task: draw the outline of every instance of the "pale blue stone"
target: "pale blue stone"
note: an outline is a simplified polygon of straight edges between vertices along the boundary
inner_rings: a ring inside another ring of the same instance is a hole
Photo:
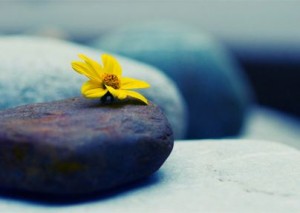
[[[188,130],[188,138],[214,138],[234,135],[238,134],[242,127],[244,122],[244,118],[251,100],[251,92],[247,80],[243,75],[243,71],[235,62],[230,54],[215,40],[210,36],[198,30],[175,24],[162,22],[163,23],[145,23],[138,25],[126,26],[105,35],[94,41],[91,45],[105,50],[110,51],[148,63],[155,66],[163,71],[176,82],[188,104],[188,108],[190,119]]]
[[[80,96],[80,87],[87,79],[71,69],[71,62],[75,60],[80,60],[77,55],[83,53],[96,60],[100,61],[100,54],[104,53],[84,46],[64,41],[44,38],[25,36],[2,36],[0,39],[0,45],[1,49],[0,54],[1,61],[0,66],[0,109],[2,109],[31,103],[52,101],[76,96]],[[151,88],[139,91],[150,100],[162,108],[172,126],[174,132],[175,138],[184,138],[186,130],[187,120],[187,116],[184,102],[179,91],[173,81],[157,69],[147,65],[128,59],[117,56],[123,69],[123,75],[147,81],[151,84]]]

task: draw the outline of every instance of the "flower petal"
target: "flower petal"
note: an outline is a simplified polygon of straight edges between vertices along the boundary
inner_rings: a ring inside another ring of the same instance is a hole
[[[97,99],[102,97],[108,92],[107,89],[97,88],[93,89],[87,90],[86,91],[82,93],[84,97],[92,99]]]
[[[121,78],[121,89],[139,89],[146,88],[151,87],[149,86],[151,85],[146,82],[132,78],[123,77],[125,78]]]
[[[71,64],[73,69],[79,73],[80,74],[87,75],[91,75],[90,70],[87,68],[85,63],[83,62],[77,61],[73,61]]]
[[[106,87],[111,94],[115,97],[116,97],[121,100],[125,99],[127,96],[127,91],[125,90],[119,90],[119,89],[117,90],[112,87],[108,86],[106,86]]]
[[[126,93],[127,95],[132,97],[138,99],[146,104],[148,104],[148,101],[144,96],[137,92],[133,91],[126,91]]]
[[[118,76],[119,78],[122,74],[122,70],[120,65],[116,59],[112,56],[107,54],[103,54],[102,57],[102,59],[104,67],[104,72],[108,74],[113,74]]]
[[[84,97],[89,98],[99,98],[103,96],[107,93],[107,89],[103,88],[101,88],[101,84],[99,84],[96,82],[89,80],[82,85],[81,89],[81,93],[82,93]]]
[[[79,54],[78,56],[83,60],[84,60],[89,69],[92,71],[95,76],[97,76],[97,78],[101,78],[102,72],[103,74],[103,69],[101,65],[96,61],[88,57],[83,54]]]
[[[90,79],[94,81],[101,82],[103,81],[99,78],[99,77],[95,75],[93,71],[88,67],[86,63],[78,61],[73,61],[72,64],[72,68],[80,74],[84,75]]]
[[[81,93],[84,93],[89,90],[99,88],[105,89],[104,88],[100,86],[103,84],[100,84],[97,82],[90,80],[86,82],[82,85],[81,89]]]

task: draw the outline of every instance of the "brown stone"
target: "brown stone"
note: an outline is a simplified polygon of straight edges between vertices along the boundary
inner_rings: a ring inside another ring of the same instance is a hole
[[[79,98],[73,98],[55,102],[28,105],[6,110],[0,112],[0,188],[15,189],[33,192],[57,194],[77,194],[88,193],[106,190],[146,177],[158,170],[167,158],[172,150],[174,141],[171,127],[160,109],[153,104],[143,105],[130,101],[108,105],[103,105],[98,101]]]

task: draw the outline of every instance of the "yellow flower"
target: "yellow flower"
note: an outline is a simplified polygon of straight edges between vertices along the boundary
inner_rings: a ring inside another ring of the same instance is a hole
[[[151,86],[147,83],[133,78],[122,77],[122,69],[120,65],[116,59],[112,56],[107,54],[103,54],[101,58],[102,58],[103,66],[97,62],[93,60],[82,54],[79,54],[79,57],[84,61],[72,61],[72,68],[80,74],[84,75],[90,79],[82,85],[81,92],[84,97],[94,99],[105,97],[108,95],[110,95],[121,100],[125,99],[128,96],[138,99],[147,104],[149,104],[147,100],[144,96],[137,92],[130,90],[134,89],[138,89],[147,88]]]

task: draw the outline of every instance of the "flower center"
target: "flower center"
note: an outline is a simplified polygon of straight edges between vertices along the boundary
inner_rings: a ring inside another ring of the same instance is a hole
[[[115,89],[119,89],[120,87],[120,82],[117,76],[113,74],[104,74],[103,81],[106,86],[110,86],[114,88]]]

